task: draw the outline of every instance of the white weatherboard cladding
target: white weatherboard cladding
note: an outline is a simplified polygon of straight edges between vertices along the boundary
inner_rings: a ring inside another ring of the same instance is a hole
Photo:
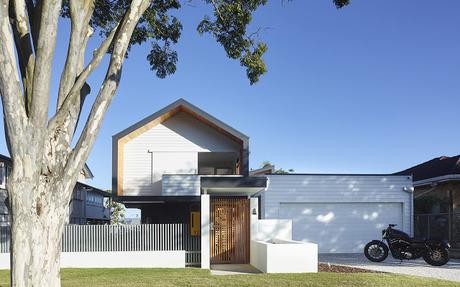
[[[196,174],[198,165],[197,161],[199,152],[239,152],[239,145],[226,136],[189,115],[185,113],[179,113],[166,121],[153,127],[149,130],[130,140],[124,145],[123,158],[123,195],[161,195],[161,174]],[[153,152],[153,167],[154,173],[152,186],[152,154],[147,151]]]
[[[313,242],[319,244],[320,252],[363,252],[355,246],[362,244],[353,241],[352,233],[375,234],[377,240],[382,234],[373,233],[376,225],[379,229],[382,223],[397,223],[399,228],[412,235],[412,194],[402,190],[412,188],[412,181],[410,177],[404,176],[358,175],[298,175],[268,175],[269,180],[267,190],[262,193],[262,217],[268,219],[293,219],[293,240],[301,240],[308,237],[312,233],[324,232],[324,238],[314,238],[323,242]],[[346,242],[335,247],[327,242],[329,235],[335,232],[342,232],[342,238]],[[366,224],[374,218],[375,225]],[[311,225],[312,221],[318,224]]]
[[[163,174],[196,174],[197,172],[198,161],[197,158],[197,153],[193,152],[158,152],[154,151],[153,154],[153,170],[154,172],[153,177],[158,180],[162,178]]]
[[[164,175],[162,178],[162,195],[169,196],[200,196],[200,175]]]

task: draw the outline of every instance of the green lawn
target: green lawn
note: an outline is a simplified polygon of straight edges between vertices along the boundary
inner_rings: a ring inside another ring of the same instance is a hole
[[[301,286],[357,286],[361,287],[370,286],[396,286],[409,287],[436,286],[440,287],[445,286],[460,286],[459,283],[415,277],[378,273],[328,273],[306,274],[269,274],[247,275],[211,276],[208,271],[191,268],[186,269],[62,269],[62,280],[63,286],[157,286],[165,287],[172,286],[251,286],[260,287]],[[0,271],[0,286],[8,286],[8,271]]]

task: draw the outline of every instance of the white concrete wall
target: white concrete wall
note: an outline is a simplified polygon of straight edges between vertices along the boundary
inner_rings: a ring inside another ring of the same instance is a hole
[[[316,244],[285,240],[279,240],[273,239],[271,242],[251,240],[251,265],[265,273],[294,273],[317,272],[318,264],[318,248]]]
[[[198,152],[235,152],[239,153],[239,148],[238,144],[219,132],[186,113],[180,113],[136,137],[128,142],[124,146],[124,159],[117,159],[123,161],[123,194],[128,196],[135,195],[160,195],[162,186],[161,181],[162,173],[177,174],[197,173],[197,157]],[[148,151],[153,152],[154,184],[151,184],[151,176],[152,170],[151,155]]]
[[[264,220],[258,220],[256,228],[256,236],[252,239],[259,240],[268,240],[276,238],[277,239],[288,240],[292,240],[292,220],[286,220],[266,219]]]
[[[292,221],[284,219],[259,219],[259,210],[258,198],[250,198],[250,240],[267,240],[275,238],[285,240],[292,240]]]
[[[64,268],[185,268],[185,251],[181,250],[179,251],[136,251],[114,252],[65,252],[61,253],[61,267]],[[10,253],[2,253],[0,256],[0,269],[9,269]]]
[[[210,269],[210,196],[207,194],[203,194],[201,197],[201,269]]]

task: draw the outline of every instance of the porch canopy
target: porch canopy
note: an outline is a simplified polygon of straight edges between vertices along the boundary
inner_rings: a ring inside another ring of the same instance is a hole
[[[249,176],[245,177],[239,176],[201,176],[200,181],[201,188],[203,193],[212,195],[225,196],[252,196],[264,190],[267,186],[267,177],[253,177]]]

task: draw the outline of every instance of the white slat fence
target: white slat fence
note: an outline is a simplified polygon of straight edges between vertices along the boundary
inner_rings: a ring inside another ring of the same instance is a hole
[[[147,251],[186,250],[186,266],[199,265],[201,261],[200,250],[201,241],[200,236],[190,236],[190,229],[188,224],[143,224],[139,225],[69,225],[65,226],[62,240],[62,252],[93,252],[126,251]],[[0,226],[0,253],[8,253],[10,249],[10,226]]]

